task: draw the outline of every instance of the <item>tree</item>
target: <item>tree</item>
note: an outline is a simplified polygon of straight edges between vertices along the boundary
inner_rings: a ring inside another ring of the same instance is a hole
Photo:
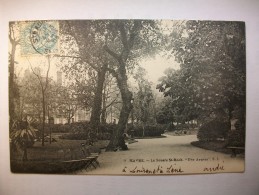
[[[73,85],[67,86],[63,86],[59,84],[57,84],[53,87],[52,91],[51,89],[49,90],[48,101],[48,107],[49,105],[52,109],[58,111],[54,114],[65,116],[66,120],[67,118],[67,123],[69,124],[71,123],[71,119],[75,116],[76,111],[83,105],[78,102],[78,97],[76,89],[73,88]]]
[[[136,65],[136,60],[146,55],[151,55],[155,51],[154,46],[157,46],[159,41],[158,38],[158,29],[156,25],[157,23],[152,21],[130,20],[128,21],[111,21],[108,23],[106,28],[108,32],[105,38],[105,43],[103,48],[110,56],[114,62],[115,67],[113,69],[109,68],[109,72],[116,78],[118,87],[120,91],[122,100],[122,106],[119,119],[118,126],[112,137],[108,146],[106,150],[112,150],[117,147],[119,147],[124,150],[128,149],[124,141],[123,134],[127,124],[129,115],[133,107],[131,102],[133,98],[132,93],[129,89],[128,82],[128,78],[127,69],[128,71]]]
[[[120,114],[117,131],[113,135],[107,150],[112,150],[118,146],[123,149],[127,149],[122,135],[124,132],[132,106],[131,102],[132,98],[132,94],[128,86],[128,75],[127,71],[129,71],[137,64],[137,60],[144,56],[153,54],[155,50],[154,46],[162,42],[159,38],[159,29],[157,26],[157,22],[151,21],[131,20],[127,21],[117,20],[102,20],[96,21],[79,21],[67,22],[69,29],[72,29],[70,33],[75,40],[79,51],[79,56],[76,56],[77,59],[84,62],[87,66],[92,68],[98,72],[97,86],[94,100],[97,101],[93,104],[92,117],[96,119],[91,120],[99,123],[102,99],[102,93],[105,76],[107,70],[116,78],[117,84],[121,94],[122,102],[122,108]]]
[[[15,107],[15,103],[16,99],[19,99],[19,93],[17,84],[15,81],[15,64],[17,64],[16,60],[15,62],[16,49],[19,44],[20,44],[20,40],[17,38],[16,33],[18,27],[17,23],[11,22],[10,21],[9,28],[9,38],[11,50],[9,53],[9,95],[9,104],[10,126],[12,126],[15,118],[15,111],[16,111]]]
[[[201,112],[200,111],[200,107],[196,106],[195,99],[195,97],[192,90],[192,86],[188,85],[190,84],[185,81],[187,80],[188,82],[188,77],[187,77],[183,74],[182,70],[167,69],[165,72],[166,76],[165,76],[159,79],[161,83],[157,85],[157,87],[160,91],[164,92],[164,95],[172,97],[171,101],[166,103],[163,108],[163,113],[167,115],[168,116],[172,116],[170,117],[175,120],[173,121],[179,123],[184,123],[187,121],[189,121],[197,118],[197,113]]]
[[[100,49],[100,43],[104,37],[103,34],[104,31],[99,28],[102,25],[96,26],[96,22],[90,21],[66,21],[61,24],[62,28],[62,32],[65,36],[64,45],[70,46],[76,43],[76,49],[69,53],[61,56],[62,57],[67,57],[76,60],[72,68],[65,67],[65,71],[73,70],[72,74],[77,75],[79,70],[88,71],[87,77],[91,77],[94,70],[97,73],[95,83],[94,92],[94,96],[92,99],[92,107],[90,122],[94,131],[97,132],[100,123],[100,119],[102,102],[102,93],[104,85],[106,75],[107,71],[108,63],[107,59]]]
[[[157,109],[156,120],[158,124],[167,124],[175,122],[178,122],[176,118],[177,118],[176,113],[175,107],[172,106],[172,102],[171,98],[165,97],[158,103],[157,104]]]
[[[152,83],[150,82],[145,78],[147,73],[146,72],[142,67],[139,67],[136,72],[133,76],[137,83],[137,90],[135,94],[134,92],[134,104],[133,102],[134,110],[134,114],[137,120],[137,121],[142,123],[143,133],[143,138],[145,135],[145,129],[148,122],[150,123],[154,123],[156,117],[154,116],[155,114],[155,104],[154,97],[152,89]]]
[[[245,102],[245,32],[244,23],[236,22],[223,22],[201,21],[187,21],[180,27],[175,30],[171,33],[171,43],[172,53],[181,65],[181,69],[161,79],[161,83],[157,87],[166,95],[170,95],[177,104],[181,106],[181,100],[183,100],[184,109],[196,117],[203,118],[214,115],[217,117],[221,116],[226,120],[230,120],[233,111],[236,106],[243,109],[241,120],[244,121],[245,113],[244,114]]]
[[[102,101],[101,119],[101,123],[104,124],[106,123],[107,116],[109,108],[121,102],[121,98],[119,95],[119,91],[116,87],[116,82],[114,78],[111,74],[106,74],[106,77],[104,85]],[[112,111],[112,107],[111,110],[111,121],[113,120]]]
[[[32,121],[41,121],[42,119],[42,105],[41,101],[39,97],[41,96],[41,91],[39,87],[39,82],[38,84],[37,78],[28,68],[25,72],[23,77],[19,82],[20,99],[19,118],[22,120],[24,117],[29,116],[31,117]],[[36,72],[40,72],[39,68]]]
[[[42,100],[41,98],[42,110],[42,130],[41,134],[42,142],[42,146],[44,146],[45,129],[46,111],[46,94],[49,83],[49,79],[50,61],[50,55],[47,55],[47,68],[46,75],[44,78],[41,74],[41,73],[40,69],[36,69],[32,67],[32,65],[28,59],[28,61],[30,65],[31,69],[33,73],[37,78],[41,90],[41,94]]]

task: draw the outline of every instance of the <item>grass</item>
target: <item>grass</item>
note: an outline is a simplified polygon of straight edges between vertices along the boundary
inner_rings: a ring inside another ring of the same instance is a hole
[[[227,143],[224,141],[217,140],[213,141],[195,141],[190,143],[194,146],[208,150],[210,150],[223,153],[227,154],[231,154],[231,149],[226,148]],[[240,152],[241,154],[241,151]]]
[[[23,151],[19,150],[15,152],[11,152],[11,171],[17,173],[60,173],[62,170],[59,165],[59,161],[60,162],[67,160],[74,160],[84,158],[81,147],[81,144],[87,142],[84,140],[71,140],[59,139],[60,134],[53,134],[52,137],[58,141],[50,143],[46,141],[42,147],[40,140],[34,143],[33,147],[27,149],[28,161],[24,162],[22,160]],[[93,146],[87,146],[90,152],[100,152],[101,148],[105,148],[108,144],[109,140],[102,140],[95,142]]]

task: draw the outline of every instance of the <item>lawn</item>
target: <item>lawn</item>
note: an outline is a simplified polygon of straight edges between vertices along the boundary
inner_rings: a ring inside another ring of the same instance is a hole
[[[224,141],[216,140],[214,141],[197,141],[191,142],[192,145],[198,147],[208,150],[210,150],[223,153],[227,154],[231,154],[232,153],[231,149],[227,148],[227,143]],[[237,150],[237,153],[240,154],[244,152],[245,151],[239,150]]]
[[[35,142],[33,147],[27,149],[28,161],[22,163],[22,154],[23,154],[21,150],[15,151],[17,152],[12,153],[11,162],[11,168],[12,172],[16,172],[39,173],[58,173],[61,171],[58,166],[54,166],[60,162],[68,160],[75,160],[84,158],[82,151],[82,144],[87,142],[84,140],[73,140],[59,139],[60,134],[53,134],[53,138],[56,140],[50,144],[49,142],[45,142],[43,147],[40,141]],[[101,140],[94,143],[93,146],[86,146],[91,152],[95,152],[100,153],[101,149],[106,147],[110,140]]]

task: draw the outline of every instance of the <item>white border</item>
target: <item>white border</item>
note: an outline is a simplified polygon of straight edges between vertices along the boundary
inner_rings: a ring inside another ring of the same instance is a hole
[[[259,140],[259,131],[258,127],[259,111],[259,89],[258,80],[259,70],[258,65],[259,59],[257,54],[259,54],[259,1],[255,0],[214,0],[195,0],[191,1],[177,0],[102,0],[68,0],[64,1],[60,0],[22,0],[18,1],[0,0],[0,22],[1,26],[0,49],[0,95],[0,120],[0,194],[20,194],[32,195],[51,194],[59,195],[70,194],[176,194],[226,194],[230,195],[243,194],[259,194],[259,160],[258,156]],[[35,175],[11,174],[9,166],[8,125],[8,55],[7,51],[8,39],[8,21],[17,20],[54,19],[89,19],[91,18],[95,19],[116,18],[124,19],[131,18],[156,19],[186,19],[237,20],[246,22],[247,42],[247,130],[246,163],[246,172],[242,174],[228,174],[206,175],[184,176],[157,176],[153,177],[143,176],[136,177],[132,176],[73,176],[51,175]]]

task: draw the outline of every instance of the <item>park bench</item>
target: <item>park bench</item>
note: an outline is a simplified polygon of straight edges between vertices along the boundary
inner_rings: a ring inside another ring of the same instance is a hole
[[[99,153],[91,153],[89,149],[84,146],[86,145],[82,145],[81,151],[82,149],[82,153],[84,157],[85,158],[90,160],[90,162],[89,167],[90,165],[93,166],[95,168],[97,168],[98,165],[100,168],[100,165],[98,161]]]
[[[90,166],[94,166],[92,167],[96,168],[96,165],[94,163],[95,160],[96,159],[87,157],[88,158],[74,160],[70,160],[55,162],[49,164],[54,168],[55,166],[55,170],[58,170],[58,172],[65,173],[71,173],[75,172],[79,170],[87,170]]]
[[[231,156],[232,158],[236,157],[238,149],[239,150],[245,150],[245,147],[244,147],[230,146],[226,148],[231,149],[231,153],[232,151]]]
[[[99,165],[100,168],[100,165],[98,161],[99,153],[91,153],[89,149],[85,145],[81,144],[82,147],[77,149],[62,149],[61,152],[62,152],[60,157],[62,157],[64,155],[63,159],[65,160],[52,163],[51,164],[52,167],[56,167],[57,170],[59,170],[58,172],[66,173],[73,172],[80,170],[86,170],[91,167],[92,167],[96,169]],[[68,159],[66,154],[67,153],[69,157]]]
[[[70,172],[72,172],[83,169],[89,162],[88,160],[84,160],[80,159],[81,160],[69,160],[60,162],[61,164],[62,170],[67,173]]]

